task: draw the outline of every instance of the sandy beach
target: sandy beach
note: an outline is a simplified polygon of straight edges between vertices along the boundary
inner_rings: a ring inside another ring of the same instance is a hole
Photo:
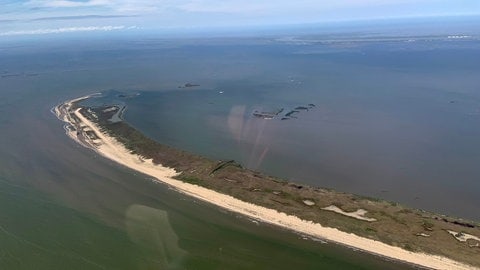
[[[86,96],[81,98],[69,101],[57,106],[54,111],[58,118],[73,127],[77,126],[92,131],[96,134],[97,139],[90,139],[86,135],[83,142],[79,140],[77,132],[82,130],[66,128],[67,135],[83,145],[92,149],[104,157],[137,171],[155,178],[160,182],[164,183],[187,195],[256,220],[277,226],[303,234],[348,246],[360,250],[388,258],[406,262],[428,268],[439,269],[479,269],[444,257],[422,253],[411,252],[403,249],[349,233],[308,221],[270,209],[249,203],[209,189],[174,179],[173,177],[180,174],[173,169],[153,164],[152,160],[147,160],[137,155],[133,154],[115,139],[102,132],[98,126],[80,113],[80,109],[75,109],[74,114],[79,121],[73,119],[68,115],[74,102],[90,97]]]

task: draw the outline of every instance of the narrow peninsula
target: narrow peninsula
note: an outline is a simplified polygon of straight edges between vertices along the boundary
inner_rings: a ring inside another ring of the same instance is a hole
[[[150,176],[182,193],[250,218],[315,238],[337,243],[377,255],[427,268],[440,269],[480,269],[480,228],[477,222],[463,220],[405,207],[395,203],[289,182],[246,169],[234,161],[216,161],[161,144],[147,137],[124,121],[120,119],[125,108],[108,104],[97,107],[82,106],[81,102],[94,96],[90,95],[65,102],[55,107],[54,112],[58,118],[66,123],[65,128],[67,135],[82,145],[91,149],[103,156],[129,168]]]

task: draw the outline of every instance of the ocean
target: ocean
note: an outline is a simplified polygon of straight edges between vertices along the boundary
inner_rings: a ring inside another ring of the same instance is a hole
[[[63,125],[50,111],[52,107],[65,100],[97,92],[111,93],[107,101],[118,101],[127,104],[125,119],[146,134],[164,143],[216,159],[235,159],[247,167],[291,180],[396,201],[412,206],[478,220],[478,181],[478,119],[478,43],[474,40],[452,42],[436,41],[432,50],[414,44],[394,42],[388,46],[374,43],[328,45],[275,37],[249,38],[168,40],[156,38],[129,37],[93,40],[89,42],[55,40],[36,43],[2,43],[0,51],[0,269],[293,269],[407,269],[411,267],[329,243],[307,239],[303,236],[252,221],[182,195],[144,176],[113,163],[78,145],[64,134]],[[305,104],[315,104],[314,108],[294,113],[295,118],[266,120],[252,117],[254,111],[271,111],[284,108],[283,114]],[[139,93],[132,98],[119,98],[115,93]],[[196,83],[198,87],[178,88],[186,83]]]

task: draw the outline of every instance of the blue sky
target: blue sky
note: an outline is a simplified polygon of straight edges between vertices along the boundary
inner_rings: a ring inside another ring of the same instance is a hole
[[[0,0],[0,35],[47,33],[77,31],[94,31],[99,30],[106,31],[122,29],[151,28],[191,28],[290,24],[367,19],[436,16],[480,15],[480,0],[323,0],[165,0]]]

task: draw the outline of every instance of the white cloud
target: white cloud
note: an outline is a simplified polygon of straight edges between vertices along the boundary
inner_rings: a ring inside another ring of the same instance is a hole
[[[191,0],[178,6],[181,10],[189,12],[202,12],[209,13],[207,12],[220,13],[238,13],[259,12],[269,9],[270,5],[269,1],[257,1],[247,0],[243,2],[239,1],[226,0],[221,2],[209,0]]]
[[[134,22],[122,22],[117,24],[151,24],[156,26],[211,25],[233,25],[291,23],[301,23],[327,21],[422,16],[449,14],[479,14],[480,0],[338,0],[332,1],[322,0],[184,0],[25,0],[24,4],[17,4],[22,7],[10,14],[2,13],[4,6],[0,6],[0,16],[4,19],[26,20],[47,17],[87,16],[94,14],[107,14],[111,16],[134,16],[138,19],[127,19]],[[105,24],[116,24],[111,21]]]
[[[82,7],[103,6],[108,5],[113,1],[105,0],[91,0],[79,2],[80,1],[58,0],[32,0],[28,2],[27,1],[26,5],[36,7],[58,8],[65,8]]]
[[[125,30],[136,29],[136,26],[126,26],[120,25],[122,26],[97,26],[75,27],[49,28],[42,29],[28,30],[10,31],[4,32],[0,32],[0,36],[7,36],[28,35],[32,35],[55,34],[64,33],[79,32],[102,31],[106,31]]]
[[[357,8],[362,7],[369,8],[373,8],[377,6],[389,6],[401,4],[402,5],[416,3],[434,3],[439,1],[437,0],[353,0],[342,0],[330,1],[308,0],[298,0],[294,1],[288,0],[265,0],[261,1],[255,0],[224,0],[220,1],[216,0],[187,0],[183,4],[178,3],[178,7],[183,10],[188,12],[239,13],[260,12],[264,13],[281,11],[288,12],[297,10],[306,11],[322,11],[349,8]]]
[[[379,7],[406,6],[417,6],[421,5],[436,6],[450,0],[337,0],[333,1],[321,0],[211,0],[85,0],[81,1],[77,0],[28,0],[25,5],[35,8],[64,9],[71,9],[72,11],[76,9],[101,9],[124,14],[134,12],[141,14],[159,14],[166,11],[198,13],[257,14],[283,13],[287,14],[291,12],[312,12],[337,11],[345,9],[352,9],[361,8],[374,10]],[[478,1],[476,0],[461,0],[467,2]]]
[[[59,8],[105,8],[105,9],[122,13],[125,12],[144,12],[149,13],[157,11],[165,7],[171,2],[173,3],[179,1],[163,0],[138,0],[134,1],[130,0],[91,0],[83,1],[61,0],[29,0],[25,5],[36,8],[48,8],[52,9]]]
[[[167,7],[168,4],[167,1],[149,0],[139,0],[135,1],[121,0],[112,0],[111,2],[110,8],[117,12],[124,13],[132,13],[130,12],[139,13],[154,13],[162,10]]]

